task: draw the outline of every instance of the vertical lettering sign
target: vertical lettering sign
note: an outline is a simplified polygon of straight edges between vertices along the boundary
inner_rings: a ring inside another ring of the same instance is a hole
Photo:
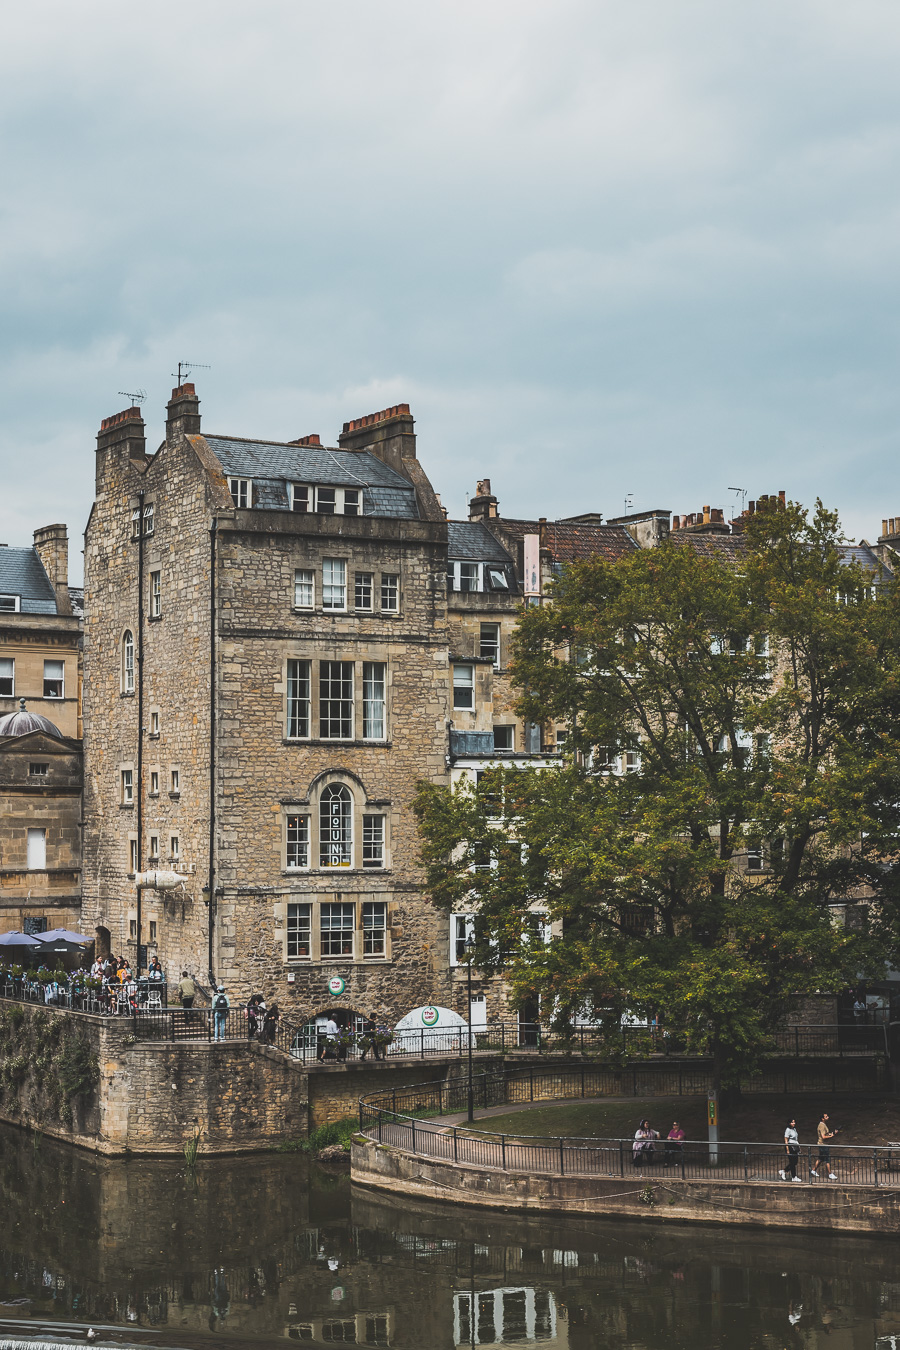
[[[541,592],[540,579],[540,536],[536,534],[526,534],[523,539],[524,551],[524,588],[526,596],[539,596]]]
[[[335,794],[327,804],[329,816],[328,827],[328,837],[329,865],[333,867],[341,867],[344,861],[343,834],[343,801]]]

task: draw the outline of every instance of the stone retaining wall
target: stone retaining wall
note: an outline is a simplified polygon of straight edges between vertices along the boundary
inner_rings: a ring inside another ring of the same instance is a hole
[[[351,1177],[356,1185],[412,1197],[500,1210],[625,1216],[642,1220],[773,1226],[808,1230],[900,1234],[900,1190],[830,1185],[796,1187],[776,1184],[729,1181],[718,1182],[617,1178],[569,1177],[514,1173],[438,1161],[411,1154],[357,1135],[351,1148]]]

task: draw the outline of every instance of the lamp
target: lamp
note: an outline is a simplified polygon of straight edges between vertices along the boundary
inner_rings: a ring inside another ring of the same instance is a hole
[[[470,933],[465,942],[465,946],[467,969],[467,990],[468,1012],[467,1016],[468,1032],[468,1078],[467,1101],[467,1117],[468,1123],[474,1123],[473,1074],[473,1034],[471,1022],[472,1010],[472,965],[475,947],[474,937]]]

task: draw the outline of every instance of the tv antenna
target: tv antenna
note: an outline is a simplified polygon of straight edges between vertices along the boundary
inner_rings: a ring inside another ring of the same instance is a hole
[[[194,369],[210,369],[211,366],[185,360],[178,361],[177,372],[177,376],[173,373],[172,378],[177,378],[177,387],[180,387],[184,379],[188,377]]]
[[[628,493],[625,498],[625,514],[627,515],[630,511],[633,504],[633,493]]]
[[[146,390],[139,388],[134,392],[122,391],[118,391],[118,394],[123,397],[128,397],[131,401],[131,406],[133,407],[142,405],[146,397]]]
[[[741,513],[743,514],[745,507],[747,494],[747,490],[739,487],[729,487],[728,490],[740,496],[741,502]]]

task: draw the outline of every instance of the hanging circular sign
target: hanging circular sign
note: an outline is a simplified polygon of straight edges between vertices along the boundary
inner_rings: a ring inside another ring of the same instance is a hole
[[[425,1026],[432,1027],[438,1022],[440,1014],[439,1009],[433,1006],[428,1006],[422,1009],[421,1017]]]
[[[337,975],[333,975],[328,981],[328,990],[330,994],[336,997],[342,995],[345,989],[345,982],[343,978]]]

